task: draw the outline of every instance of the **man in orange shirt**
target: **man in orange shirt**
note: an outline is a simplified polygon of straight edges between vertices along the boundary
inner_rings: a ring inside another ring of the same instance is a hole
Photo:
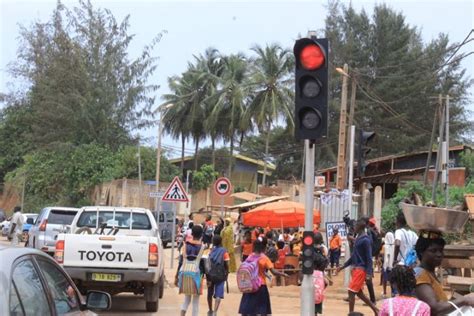
[[[331,268],[332,270],[335,265],[337,269],[339,266],[339,259],[341,254],[342,240],[339,234],[338,233],[338,229],[334,227],[332,238],[331,236],[329,244],[330,248],[330,260]],[[337,273],[333,273],[334,276]]]

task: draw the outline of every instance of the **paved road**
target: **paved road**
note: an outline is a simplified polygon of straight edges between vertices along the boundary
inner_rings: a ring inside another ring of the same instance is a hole
[[[100,314],[103,315],[155,315],[170,316],[179,315],[181,305],[183,301],[184,297],[180,295],[175,287],[166,282],[166,286],[164,296],[160,303],[159,311],[156,313],[146,313],[143,299],[139,296],[135,296],[132,294],[122,294],[113,297],[112,310]],[[287,286],[285,287],[273,287],[269,289],[271,297],[273,316],[295,316],[300,315],[300,287],[296,286]],[[324,303],[324,315],[346,315],[348,311],[347,303],[341,300],[347,295],[342,285],[342,273],[339,276],[334,278],[334,285],[329,287],[326,294],[326,299]],[[229,278],[229,283],[230,293],[226,294],[223,302],[219,311],[219,316],[233,316],[238,315],[238,308],[241,296],[236,287],[235,280],[235,275],[231,274]],[[174,268],[170,269],[170,262],[171,248],[165,249],[165,274],[168,280],[172,280],[177,266],[177,260],[174,260]],[[206,297],[204,294],[200,300],[200,311],[199,315],[207,316],[207,308]],[[356,301],[356,310],[367,315],[373,315],[368,307],[362,305],[360,301]],[[0,244],[9,245],[10,243],[4,237],[0,237]],[[381,293],[381,288],[376,285],[376,294]],[[187,315],[191,315],[191,306],[188,311]],[[380,274],[376,274],[376,281]]]

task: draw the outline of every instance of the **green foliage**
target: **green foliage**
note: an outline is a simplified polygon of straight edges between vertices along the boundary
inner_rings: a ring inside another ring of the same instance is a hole
[[[460,157],[461,159],[461,165],[465,167],[466,169],[466,174],[468,181],[473,181],[474,179],[474,153],[471,151],[461,153]]]
[[[138,170],[138,147],[134,146],[123,146],[118,152],[118,162],[116,167],[118,178],[139,179]],[[140,148],[142,180],[154,180],[156,176],[156,149],[150,147],[142,146]],[[170,182],[175,176],[179,175],[179,171],[177,167],[169,162],[169,160],[162,154],[160,164],[160,181]]]
[[[226,172],[228,165],[229,155],[229,149],[225,148],[214,149],[215,163],[214,170],[220,174],[222,174]],[[207,147],[199,150],[198,153],[198,169],[204,165],[212,165],[212,148]]]
[[[100,183],[114,179],[116,175],[117,156],[107,148],[96,144],[89,144],[77,146],[69,144],[57,144],[46,149],[37,151],[25,156],[25,164],[6,175],[6,181],[14,184],[19,190],[25,180],[25,204],[27,209],[41,207],[47,204],[55,204],[71,206],[80,206],[87,202],[87,197],[90,189]]]
[[[207,189],[215,180],[217,178],[218,174],[213,168],[211,165],[204,165],[199,169],[201,170],[193,172],[193,190],[196,191]]]

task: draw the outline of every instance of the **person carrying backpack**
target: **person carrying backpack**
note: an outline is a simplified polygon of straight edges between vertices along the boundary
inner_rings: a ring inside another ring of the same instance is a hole
[[[270,270],[275,276],[279,276],[288,277],[288,275],[278,271],[273,268],[273,264],[268,257],[264,254],[266,246],[266,237],[258,237],[254,243],[254,252],[242,263],[237,272],[237,283],[239,290],[243,293],[239,308],[239,314],[246,316],[247,315],[259,315],[263,316],[272,314],[270,298],[268,289],[266,285],[266,278],[265,274],[266,270]]]
[[[192,300],[192,316],[199,316],[199,299],[202,292],[203,278],[205,270],[204,261],[202,258],[204,247],[201,241],[203,233],[203,229],[201,225],[194,225],[192,228],[192,232],[193,240],[185,242],[183,249],[183,253],[180,255],[177,272],[175,276],[175,285],[179,287],[179,293],[185,295],[185,299],[181,307],[181,316],[185,316],[187,310]]]
[[[207,314],[209,316],[216,316],[221,301],[224,297],[224,287],[229,271],[229,264],[230,256],[226,249],[222,247],[222,237],[219,235],[215,235],[212,240],[213,248],[209,254],[208,263],[208,268],[206,272],[207,285],[208,285],[207,299],[209,310]],[[215,299],[214,309],[212,308],[213,298]]]

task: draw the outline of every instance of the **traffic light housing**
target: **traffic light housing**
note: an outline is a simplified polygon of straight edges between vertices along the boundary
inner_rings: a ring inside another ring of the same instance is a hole
[[[374,138],[376,134],[375,132],[361,130],[359,131],[358,148],[358,173],[359,177],[361,177],[365,175],[365,170],[367,165],[365,161],[367,157],[371,150],[371,149],[368,145],[369,142]]]
[[[314,266],[314,232],[310,231],[304,231],[303,233],[302,264],[302,273],[304,274],[308,274],[312,275],[313,274]]]
[[[304,38],[297,40],[294,46],[295,66],[295,113],[294,117],[295,127],[295,138],[298,140],[306,139],[313,140],[318,140],[327,137],[328,131],[328,78],[329,48],[328,39],[324,38],[320,39],[314,37],[310,38]]]

